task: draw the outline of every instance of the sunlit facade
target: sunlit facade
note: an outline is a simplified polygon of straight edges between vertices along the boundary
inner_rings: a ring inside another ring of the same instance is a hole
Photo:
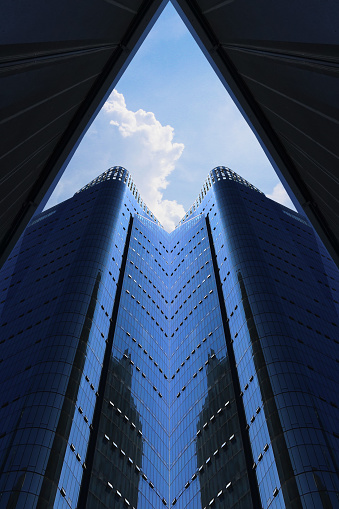
[[[1,272],[0,373],[2,390],[0,397],[0,508],[158,508],[162,507],[189,508],[335,508],[338,504],[338,436],[334,428],[338,418],[338,271],[305,219],[294,212],[266,198],[264,194],[228,168],[218,167],[210,172],[198,198],[173,232],[167,233],[142,200],[127,170],[114,166],[68,200],[34,218]]]

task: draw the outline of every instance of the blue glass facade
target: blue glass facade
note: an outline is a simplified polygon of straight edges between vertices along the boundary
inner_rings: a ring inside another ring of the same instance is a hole
[[[143,202],[127,170],[115,166],[97,178],[69,200],[39,215],[29,226],[1,272],[0,375],[2,389],[0,397],[0,508],[161,508],[329,508],[338,507],[338,434],[334,428],[338,418],[338,271],[304,218],[271,200],[232,171],[221,166],[211,171],[197,200],[171,235],[166,232]]]

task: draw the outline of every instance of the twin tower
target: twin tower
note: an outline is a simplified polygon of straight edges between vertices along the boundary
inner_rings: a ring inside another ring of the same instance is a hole
[[[228,168],[218,167],[210,172],[197,200],[172,233],[166,233],[142,200],[128,172],[122,167],[112,167],[68,200],[34,218],[0,273],[0,383],[0,508],[76,508],[81,509],[128,508],[143,509],[169,507],[185,509],[234,508],[337,508],[339,437],[334,428],[338,418],[338,280],[338,271],[304,217],[266,198],[264,194]]]

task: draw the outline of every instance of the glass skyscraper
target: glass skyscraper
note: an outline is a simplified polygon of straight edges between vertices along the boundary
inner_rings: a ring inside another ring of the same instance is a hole
[[[167,233],[142,200],[127,170],[115,166],[98,177],[68,200],[34,218],[0,273],[0,508],[71,508],[75,509],[134,508],[142,509],[166,507],[196,509],[249,508],[339,508],[338,461],[339,454],[338,411],[338,326],[339,290],[337,269],[304,217],[266,198],[264,194],[225,166],[212,169],[196,201],[172,233]]]

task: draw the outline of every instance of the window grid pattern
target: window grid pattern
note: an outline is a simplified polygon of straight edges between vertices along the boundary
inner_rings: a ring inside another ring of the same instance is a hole
[[[1,272],[0,375],[3,389],[0,401],[1,505],[17,503],[30,508],[40,505],[75,508],[87,469],[88,443],[95,437],[94,461],[89,476],[87,505],[92,509],[114,507],[160,507],[193,508],[253,507],[243,437],[250,443],[252,466],[263,508],[286,508],[289,502],[309,508],[336,505],[338,488],[336,473],[339,436],[333,425],[338,419],[338,272],[306,222],[270,200],[227,167],[216,167],[209,175],[195,204],[171,235],[165,232],[141,199],[127,170],[115,166],[94,180],[71,199],[34,219]],[[104,393],[99,393],[103,362],[113,322],[115,329]],[[134,216],[124,275],[120,277],[129,221]],[[226,313],[224,317],[213,264],[216,260]],[[112,316],[118,283],[123,279],[117,317]],[[102,414],[96,422],[95,413],[99,398],[103,398]],[[241,400],[246,422],[241,421],[236,406]],[[231,351],[236,363],[236,382],[231,367]],[[209,221],[215,259],[210,244],[206,215]]]

